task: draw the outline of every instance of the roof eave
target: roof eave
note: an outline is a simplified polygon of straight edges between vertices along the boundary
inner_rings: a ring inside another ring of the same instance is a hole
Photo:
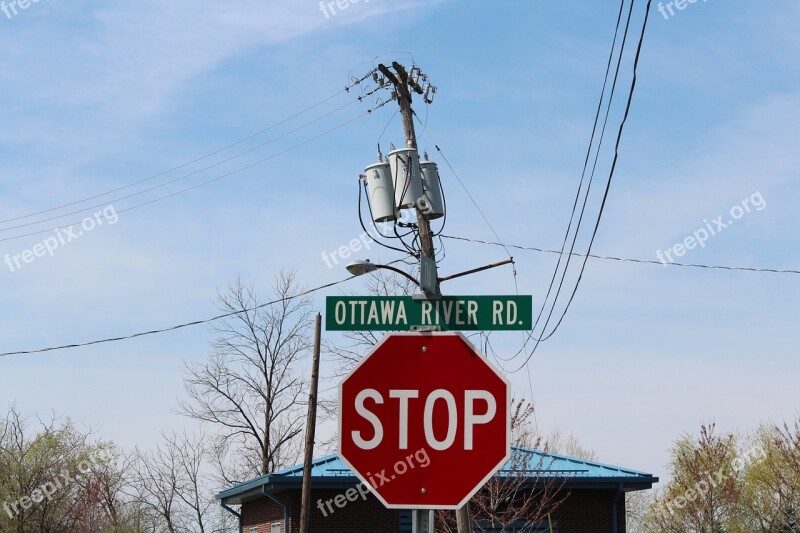
[[[624,490],[636,491],[650,489],[658,481],[658,477],[648,476],[631,477],[625,476],[614,477],[539,478],[525,482],[525,486],[535,486],[539,487],[550,485],[563,489],[606,490],[618,489],[621,485]],[[236,505],[260,498],[263,490],[273,493],[288,490],[300,489],[302,485],[302,478],[295,476],[268,476],[218,494],[216,498],[224,503]],[[346,487],[351,487],[360,483],[356,476],[311,476],[311,485],[316,489],[332,489]]]

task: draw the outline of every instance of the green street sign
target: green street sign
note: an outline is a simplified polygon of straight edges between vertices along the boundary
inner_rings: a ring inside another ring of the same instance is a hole
[[[363,297],[343,296],[328,296],[326,303],[326,330],[331,331],[405,331],[421,328],[439,327],[442,331],[511,330],[530,330],[532,326],[532,295],[522,296],[444,296],[439,299],[415,299],[410,296],[367,296]]]

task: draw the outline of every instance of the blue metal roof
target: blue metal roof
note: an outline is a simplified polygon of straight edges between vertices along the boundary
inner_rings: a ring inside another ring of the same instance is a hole
[[[652,474],[591,461],[515,446],[512,446],[512,457],[500,473],[514,471],[515,465],[521,465],[524,459],[525,470],[533,472],[540,477],[560,477],[621,478],[652,478]],[[520,471],[520,466],[516,466],[516,470]]]
[[[617,484],[621,483],[629,487],[647,488],[659,480],[650,474],[634,470],[521,447],[512,446],[512,457],[498,474],[507,475],[513,472],[517,474],[529,474],[531,478],[558,478],[569,480],[571,486],[593,486],[611,482]],[[216,498],[222,500],[257,494],[263,490],[281,487],[288,489],[297,487],[302,481],[303,465],[297,465],[255,479],[219,493]],[[356,476],[341,460],[336,453],[313,460],[311,476],[314,486],[346,484],[352,484],[358,482]]]
[[[594,477],[598,478],[609,477],[615,478],[626,477],[651,477],[651,474],[642,472],[556,454],[545,453],[538,450],[512,446],[512,456],[499,474],[524,471],[530,472],[541,477]],[[315,460],[312,464],[312,477],[355,477],[354,473],[340,460],[337,454],[331,454]],[[280,471],[274,472],[272,476],[292,476],[303,477],[303,465],[297,465]]]

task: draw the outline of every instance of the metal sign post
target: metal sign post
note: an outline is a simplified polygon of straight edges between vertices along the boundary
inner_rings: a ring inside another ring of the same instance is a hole
[[[412,533],[434,533],[434,510],[416,509],[412,511]]]

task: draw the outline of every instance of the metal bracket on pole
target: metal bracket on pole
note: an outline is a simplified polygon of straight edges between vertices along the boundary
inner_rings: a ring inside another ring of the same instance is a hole
[[[410,326],[410,332],[442,332],[442,327],[440,326]]]
[[[412,533],[434,533],[434,510],[416,509],[412,511]]]

